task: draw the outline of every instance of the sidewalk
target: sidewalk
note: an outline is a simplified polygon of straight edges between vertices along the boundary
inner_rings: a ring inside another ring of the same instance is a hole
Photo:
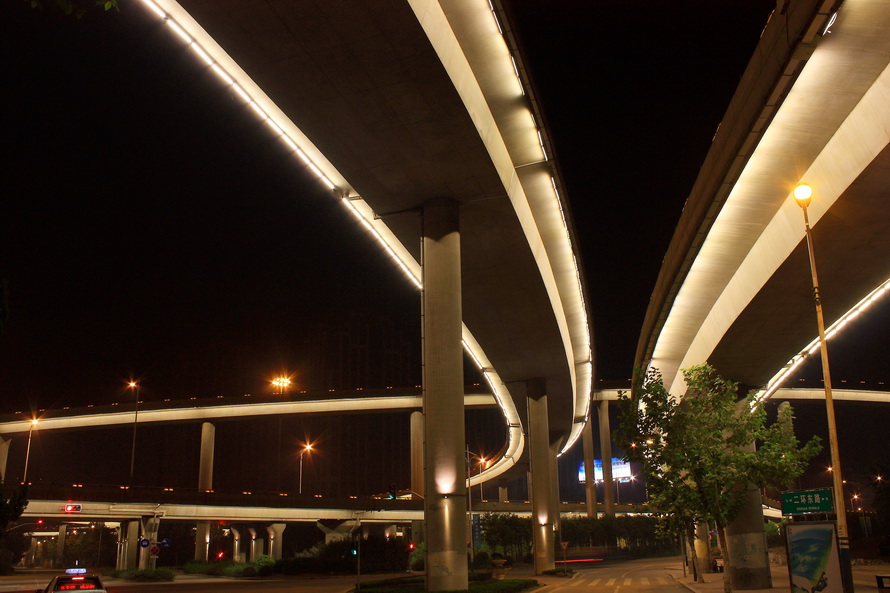
[[[685,577],[680,567],[676,569],[665,569],[668,573],[676,579],[678,583],[693,593],[723,593],[723,573],[705,573],[705,583],[695,583],[690,570]],[[873,565],[853,565],[853,572],[854,589],[857,593],[861,591],[878,592],[875,575],[890,575],[890,564],[885,563]],[[787,593],[791,591],[788,567],[783,565],[771,564],[772,583],[773,587],[768,589],[745,590],[751,593]]]

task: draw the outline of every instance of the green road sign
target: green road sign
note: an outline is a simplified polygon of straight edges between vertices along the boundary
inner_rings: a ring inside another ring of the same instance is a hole
[[[828,514],[834,512],[832,493],[830,488],[817,489],[801,491],[782,492],[781,498],[782,514],[787,515],[812,514]]]

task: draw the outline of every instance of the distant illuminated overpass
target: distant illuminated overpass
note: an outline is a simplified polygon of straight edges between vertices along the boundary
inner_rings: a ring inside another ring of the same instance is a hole
[[[422,397],[418,394],[355,396],[353,391],[351,397],[250,403],[220,403],[201,405],[189,400],[170,402],[169,407],[157,409],[139,407],[138,423],[160,422],[196,421],[257,416],[332,413],[346,413],[403,410],[418,410],[422,408]],[[135,406],[121,411],[115,407],[105,407],[101,411],[92,409],[52,410],[39,414],[37,429],[41,431],[109,426],[134,423]],[[0,435],[28,432],[31,427],[31,417],[12,420],[0,421]],[[494,407],[497,403],[493,395],[484,393],[465,394],[465,405],[475,407]]]
[[[855,390],[833,389],[832,392],[834,400],[876,403],[890,403],[890,392]],[[779,400],[825,400],[825,389],[793,388],[784,388],[774,392],[771,398]],[[597,400],[617,401],[619,391],[630,391],[628,390],[609,389],[607,390],[596,390],[595,395]]]

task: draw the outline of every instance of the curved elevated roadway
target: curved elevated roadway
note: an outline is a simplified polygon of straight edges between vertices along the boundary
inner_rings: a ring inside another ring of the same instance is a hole
[[[288,3],[144,0],[148,16],[168,25],[173,39],[191,51],[219,81],[221,97],[229,95],[282,142],[282,148],[342,202],[413,283],[421,288],[422,208],[431,199],[446,198],[459,206],[463,331],[464,347],[486,377],[504,412],[511,439],[505,457],[486,472],[485,479],[501,474],[518,461],[524,450],[523,417],[526,381],[543,380],[549,405],[548,442],[564,452],[580,435],[588,414],[593,368],[590,331],[571,219],[543,120],[504,13],[486,0],[383,0],[371,3],[337,0]]]
[[[670,391],[681,396],[685,389],[679,370],[708,360],[720,373],[751,388],[764,388],[764,397],[780,385],[780,369],[798,364],[803,354],[818,352],[812,341],[817,334],[802,212],[791,196],[794,186],[807,182],[815,191],[809,210],[826,323],[841,328],[847,313],[875,303],[887,293],[890,274],[890,233],[886,232],[890,202],[886,201],[890,177],[890,47],[890,3],[862,0],[788,2],[780,0],[733,97],[690,195],[665,259],[647,312],[636,355],[637,366],[659,368]]]

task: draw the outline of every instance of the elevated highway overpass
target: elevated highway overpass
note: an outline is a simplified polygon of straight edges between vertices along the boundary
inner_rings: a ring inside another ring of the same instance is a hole
[[[868,0],[808,1],[778,3],[729,106],[685,206],[654,288],[637,349],[636,366],[659,368],[671,393],[682,395],[684,387],[679,370],[708,360],[721,374],[752,388],[774,389],[780,386],[779,370],[798,365],[803,354],[817,352],[812,288],[802,213],[790,193],[799,182],[813,186],[815,193],[808,211],[812,225],[826,325],[843,326],[846,314],[884,299],[890,276],[890,236],[885,232],[888,213],[886,189],[890,180],[890,40],[882,32],[890,22],[890,6]]]
[[[708,361],[719,373],[768,398],[806,358],[820,351],[813,304],[821,305],[829,335],[883,299],[890,288],[890,238],[886,230],[888,215],[887,188],[890,183],[890,106],[890,3],[870,0],[779,0],[718,130],[690,194],[666,254],[646,314],[635,357],[635,367],[658,369],[670,394],[682,398],[687,390],[681,370]],[[749,487],[746,507],[727,531],[736,587],[753,589],[768,586],[769,572],[765,550],[734,555],[762,535],[759,492]],[[818,270],[818,290],[814,290],[815,271],[812,275],[803,215],[791,192],[801,183],[815,190],[807,211]],[[850,553],[842,505],[838,509],[839,554],[845,558]],[[833,419],[833,406],[829,406],[832,465],[840,465]],[[835,491],[841,491],[840,466],[834,474]]]
[[[589,414],[593,366],[589,319],[571,217],[544,120],[504,10],[486,0],[386,0],[369,4],[343,0],[292,3],[144,0],[148,18],[154,18],[220,82],[220,93],[237,101],[279,140],[283,149],[352,213],[423,295],[425,480],[414,489],[424,489],[429,536],[429,588],[466,589],[462,526],[456,519],[464,507],[462,404],[462,349],[478,365],[504,413],[510,439],[503,457],[487,470],[487,478],[515,469],[524,476],[528,464],[537,484],[549,484],[555,454],[566,451],[580,436]],[[552,492],[540,486],[536,494],[540,545],[552,523]],[[540,561],[552,568],[553,551],[547,547]]]

